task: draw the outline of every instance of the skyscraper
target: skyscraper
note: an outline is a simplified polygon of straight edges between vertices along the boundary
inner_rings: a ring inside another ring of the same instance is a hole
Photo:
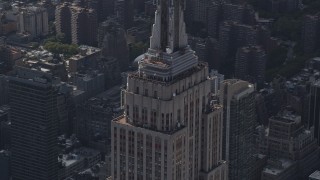
[[[91,9],[93,9],[95,10],[97,14],[98,22],[101,22],[107,19],[107,17],[113,14],[114,10],[114,6],[115,0],[86,0],[85,5],[86,6]]]
[[[229,169],[229,180],[240,179],[252,179],[253,173],[252,171],[254,166],[254,154],[253,135],[255,128],[256,119],[255,118],[255,99],[254,86],[246,81],[233,79],[222,82],[220,93],[220,102],[223,102],[224,113],[223,148],[223,157],[228,161]]]
[[[194,7],[193,21],[200,22],[205,23],[203,24],[207,23],[208,14],[207,10],[208,11],[209,0],[197,0],[193,2],[195,3],[194,4],[193,9]]]
[[[112,20],[108,21],[106,21],[100,24],[99,30],[98,31],[99,41],[99,45],[102,49],[102,54],[106,57],[114,57],[119,63],[121,70],[122,71],[126,71],[129,65],[129,48],[127,43],[126,32],[120,25]]]
[[[22,68],[17,71],[16,76],[9,77],[9,92],[11,111],[12,137],[12,159],[11,163],[13,180],[56,180],[58,172],[58,163],[57,159],[58,155],[57,146],[57,136],[58,124],[56,115],[57,113],[57,93],[54,80],[46,74],[41,72]]]
[[[207,18],[207,27],[208,35],[212,37],[213,38],[217,38],[218,36],[218,32],[220,20],[219,15],[220,17],[220,13],[221,5],[219,3],[215,2],[209,2],[208,5],[208,17],[210,17],[211,18]]]
[[[267,59],[265,51],[259,46],[248,46],[240,48],[239,48],[236,55],[235,66],[235,74],[236,78],[237,78],[261,85],[264,83],[265,77],[266,61]]]
[[[133,0],[116,0],[115,3],[115,11],[118,22],[125,28],[123,29],[128,29],[133,26],[134,17],[134,13]]]
[[[242,23],[243,21],[244,14],[245,8],[246,7],[238,4],[234,4],[226,3],[227,4],[223,4],[223,19],[226,21],[233,21],[238,23]]]
[[[42,7],[30,6],[31,7],[23,8],[21,11],[19,15],[19,20],[18,31],[21,33],[29,33],[34,39],[34,37],[43,36],[47,35],[49,31],[48,18],[48,14],[47,9]]]
[[[155,16],[155,22],[150,40],[150,49],[140,58],[138,71],[128,74],[128,80],[127,87],[124,91],[124,105],[125,111],[123,115],[113,120],[111,125],[112,143],[112,178],[116,180],[120,179],[139,180],[153,179],[183,180],[188,179],[193,180],[206,179],[227,179],[227,165],[222,159],[222,107],[218,104],[211,100],[211,83],[208,79],[208,68],[206,63],[199,62],[197,57],[187,44],[187,36],[185,31],[184,14],[185,5],[183,0],[168,1],[164,0],[158,0]]]
[[[264,152],[269,155],[269,160],[267,164],[263,169],[261,176],[261,179],[265,180],[278,179],[306,179],[315,170],[319,167],[319,154],[320,150],[315,137],[314,136],[314,127],[309,128],[305,128],[301,116],[297,114],[289,109],[282,110],[276,116],[272,116],[269,120],[268,133],[265,134],[261,142],[267,146],[266,150],[269,152]]]
[[[0,170],[1,178],[5,180],[11,179],[10,178],[10,152],[5,150],[1,150],[0,153]]]
[[[93,46],[97,44],[97,27],[98,29],[97,15],[95,10],[86,8],[83,8],[79,6],[72,6],[71,12],[72,10],[71,23],[71,29],[72,43],[75,44],[81,45],[82,44]]]
[[[7,45],[3,37],[2,39],[1,37],[0,42],[0,72],[1,74],[5,74],[7,72],[11,70],[14,62],[13,61],[12,52],[12,48],[11,48],[8,46]]]
[[[70,3],[65,2],[62,4],[57,6],[55,12],[55,23],[56,33],[59,34],[64,34],[65,38],[65,40],[67,43],[71,43],[71,36],[72,38],[71,31],[71,14]]]
[[[302,30],[302,37],[303,47],[304,53],[310,53],[314,52],[316,48],[319,44],[319,39],[320,35],[319,31],[320,27],[320,15],[318,14],[316,15],[306,15],[304,18]]]
[[[72,42],[74,44],[83,45],[81,44],[90,45],[97,45],[97,33],[98,23],[97,14],[95,10],[90,8],[84,8],[76,4],[72,4],[65,2],[57,7],[55,17],[56,15],[56,28],[57,34],[65,34],[65,41],[68,43]]]
[[[5,76],[1,74],[0,77],[0,95],[1,93],[0,100],[0,106],[4,105],[8,103],[8,87],[7,76]]]

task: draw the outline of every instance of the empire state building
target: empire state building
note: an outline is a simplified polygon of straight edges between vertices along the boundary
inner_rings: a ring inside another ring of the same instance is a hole
[[[192,49],[188,46],[184,20],[185,0],[156,0],[157,7],[149,49],[139,60],[139,69],[135,72],[128,74],[127,87],[124,92],[124,114],[112,121],[112,147],[111,151],[112,167],[111,173],[113,180],[227,180],[227,167],[226,162],[222,160],[222,152],[223,108],[211,99],[210,81],[208,77],[208,67],[206,63],[200,62]]]

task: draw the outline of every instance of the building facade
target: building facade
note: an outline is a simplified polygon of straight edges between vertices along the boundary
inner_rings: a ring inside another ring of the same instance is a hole
[[[18,30],[21,33],[29,33],[33,38],[47,35],[49,31],[48,18],[48,14],[47,9],[46,9],[42,7],[30,6],[32,7],[22,8],[19,15]]]
[[[55,12],[55,23],[56,33],[58,34],[62,34],[65,36],[65,40],[67,43],[71,43],[71,13],[70,4],[66,2],[65,3],[58,5],[57,6]]]
[[[0,97],[0,106],[7,104],[8,104],[8,85],[7,76],[1,75],[0,76],[0,94],[3,94]]]
[[[0,153],[0,167],[1,179],[5,180],[9,180],[10,178],[10,160],[11,156],[10,152],[5,150],[1,150]]]
[[[97,36],[98,20],[97,13],[94,9],[88,8],[84,8],[76,4],[71,4],[67,2],[57,6],[55,14],[56,22],[56,28],[57,34],[64,34],[66,42],[75,44],[80,45],[90,45],[92,46],[97,45]]]
[[[57,156],[58,158],[57,141],[58,121],[56,116],[57,112],[57,94],[54,81],[44,73],[21,68],[17,73],[16,76],[9,77],[9,92],[11,111],[10,117],[12,126],[11,139],[12,137],[12,159],[11,163],[13,180],[32,180],[36,179],[41,180],[54,180],[58,178],[58,165]]]
[[[312,172],[316,170],[319,165],[319,146],[317,145],[317,141],[314,136],[314,128],[305,128],[302,122],[301,116],[298,115],[291,111],[285,110],[276,115],[270,118],[269,123],[269,127],[268,132],[265,139],[268,142],[262,144],[267,144],[267,153],[270,159],[269,159],[267,164],[264,168],[260,177],[264,180],[287,179],[306,179]]]
[[[313,53],[319,45],[320,41],[319,40],[320,32],[319,34],[320,24],[320,18],[319,14],[315,15],[306,15],[304,18],[302,30],[302,37],[303,47],[304,53]]]
[[[134,6],[133,0],[116,0],[115,3],[115,11],[116,17],[118,21],[123,27],[124,29],[128,29],[133,26],[134,16],[134,9],[133,4]]]
[[[73,6],[71,12],[72,10],[71,23],[71,29],[72,43],[74,44],[83,45],[81,44],[89,45],[93,46],[97,44],[97,30],[98,26],[97,15],[96,11],[92,9],[83,8],[78,6]]]
[[[253,142],[253,134],[255,130],[256,121],[255,106],[255,99],[254,86],[248,82],[240,80],[233,79],[231,80],[226,80],[222,83],[220,91],[220,102],[223,102],[224,113],[223,138],[223,157],[227,160],[229,168],[229,180],[238,179],[252,179],[254,166],[254,154],[255,154]]]
[[[320,144],[319,142],[320,138],[320,81],[316,81],[318,82],[314,82],[310,87],[310,93],[309,91],[310,96],[309,98],[308,113],[307,118],[308,116],[307,125],[309,128],[314,127],[314,133],[315,137],[318,141],[318,144]]]
[[[256,84],[261,85],[264,83],[265,79],[265,73],[267,57],[265,51],[259,46],[248,46],[250,47],[245,47],[239,48],[236,55],[235,66],[235,74],[236,78],[237,78],[248,81],[252,83],[258,83]]]
[[[1,42],[2,40],[1,38],[0,43],[0,72],[1,74],[5,74],[6,73],[12,69],[14,63],[13,61],[14,59],[12,50],[14,50],[5,44],[7,43],[3,40],[5,42]]]
[[[104,22],[100,24],[98,32],[99,43],[98,43],[100,48],[101,46],[103,56],[106,57],[113,57],[118,61],[121,71],[126,71],[129,65],[129,49],[127,39],[127,33],[125,30],[120,24],[113,20],[109,20]]]

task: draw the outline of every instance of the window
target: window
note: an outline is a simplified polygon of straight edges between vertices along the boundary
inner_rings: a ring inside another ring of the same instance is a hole
[[[181,109],[178,109],[177,116],[177,120],[180,124],[181,122]]]
[[[150,115],[151,119],[151,125],[154,129],[156,126],[156,110],[152,110]]]
[[[166,131],[168,131],[170,127],[169,122],[169,114],[167,112],[166,117]]]
[[[138,106],[134,106],[133,115],[133,121],[138,121],[139,117],[139,107]]]
[[[164,131],[164,114],[163,112],[161,117],[163,117],[161,119],[162,125],[161,128],[162,126],[162,131]]]
[[[127,105],[126,109],[127,107],[126,114],[128,117],[129,115],[129,105]]]
[[[142,110],[142,120],[144,124],[145,124],[149,123],[147,121],[147,110],[148,109],[144,108]]]

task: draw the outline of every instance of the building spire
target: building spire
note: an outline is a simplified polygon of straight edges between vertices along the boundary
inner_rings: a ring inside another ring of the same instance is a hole
[[[183,49],[187,47],[187,35],[185,29],[184,14],[185,4],[185,0],[156,0],[157,9],[155,13],[155,22],[153,28],[152,35],[150,39],[150,49],[170,53]]]

